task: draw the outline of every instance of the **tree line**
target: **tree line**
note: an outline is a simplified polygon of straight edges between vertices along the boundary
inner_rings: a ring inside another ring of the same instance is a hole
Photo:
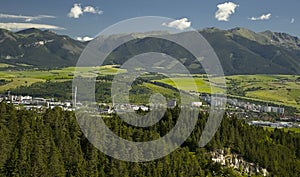
[[[246,159],[259,165],[267,169],[272,176],[299,176],[300,172],[300,143],[300,135],[295,133],[290,132],[286,133],[281,130],[277,129],[273,132],[264,131],[262,128],[250,126],[235,118],[224,118],[220,127],[212,141],[203,148],[198,147],[198,142],[208,116],[206,113],[200,113],[198,119],[197,124],[190,137],[175,151],[163,158],[148,162],[138,163],[120,161],[106,155],[93,146],[83,134],[77,122],[74,112],[64,111],[59,108],[49,109],[42,113],[24,110],[17,110],[13,105],[0,102],[0,176],[151,176],[155,177],[176,176],[240,176],[244,175],[228,167],[222,167],[220,164],[212,162],[211,157],[209,152],[226,147],[240,154]],[[156,124],[145,129],[132,126],[124,122],[116,115],[109,117],[103,117],[104,121],[110,129],[123,138],[133,141],[148,141],[159,138],[169,132],[176,123],[181,108],[176,107],[173,109],[168,109],[160,121]]]

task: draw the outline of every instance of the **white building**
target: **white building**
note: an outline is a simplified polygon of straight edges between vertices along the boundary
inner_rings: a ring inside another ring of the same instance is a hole
[[[202,106],[202,102],[192,102],[192,106],[195,107],[201,107]]]

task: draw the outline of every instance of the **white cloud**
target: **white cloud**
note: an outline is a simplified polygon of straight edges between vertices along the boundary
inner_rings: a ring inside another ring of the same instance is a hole
[[[95,14],[96,12],[95,8],[91,6],[87,6],[83,8],[85,9],[82,11],[91,13]]]
[[[31,28],[48,29],[50,29],[63,30],[64,28],[52,25],[42,24],[26,23],[0,23],[0,28],[6,29],[9,30],[17,30]]]
[[[181,30],[183,30],[190,27],[191,26],[191,22],[186,18],[182,18],[182,19],[175,20],[168,23],[164,23],[161,25],[165,26],[178,29]]]
[[[293,17],[290,22],[292,25],[295,21],[295,19]]]
[[[85,13],[99,14],[103,14],[103,11],[91,6],[88,6],[82,7],[81,4],[75,3],[68,14],[68,17],[73,18],[78,18]]]
[[[101,10],[95,9],[94,7],[90,6],[86,6],[85,8],[84,6],[83,12],[95,14],[101,14],[104,12]]]
[[[69,14],[68,12],[68,17],[73,18],[79,18],[79,16],[83,14],[83,12],[80,4],[75,3],[72,8],[71,7]]]
[[[93,38],[86,36],[84,37],[79,37],[75,38],[79,41],[80,41],[84,42],[93,40],[95,38]]]
[[[258,17],[254,17],[248,18],[253,21],[262,20],[269,20],[271,17],[271,13],[267,13],[269,14],[262,14],[262,15]]]
[[[5,14],[0,13],[0,18],[16,19],[22,19],[26,21],[27,22],[33,21],[34,20],[38,20],[46,18],[56,18],[55,16],[45,15],[29,16],[21,15]]]
[[[218,9],[216,13],[215,14],[215,18],[219,21],[229,21],[230,16],[234,13],[235,13],[235,9],[240,5],[238,5],[232,2],[226,2],[222,4],[218,4],[217,7]]]

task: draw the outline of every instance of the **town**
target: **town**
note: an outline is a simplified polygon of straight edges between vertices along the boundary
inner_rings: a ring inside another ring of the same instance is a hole
[[[215,105],[221,105],[222,103],[226,103],[226,113],[230,116],[236,115],[239,118],[246,119],[249,125],[266,127],[279,128],[300,128],[300,118],[298,117],[285,116],[285,108],[281,106],[273,106],[256,104],[247,102],[234,98],[227,98],[220,96],[216,96],[214,102]],[[74,111],[82,105],[80,102],[75,103],[71,100],[61,101],[57,99],[53,98],[49,98],[35,97],[28,95],[25,96],[21,95],[14,95],[9,92],[5,95],[0,95],[0,102],[3,101],[10,103],[14,105],[19,109],[42,111],[48,109],[48,108],[52,109],[55,107],[59,107],[66,111]],[[98,103],[99,113],[102,114],[109,114],[136,111],[140,110],[146,112],[151,110],[151,108],[173,108],[178,105],[176,99],[170,99],[166,105],[159,103],[152,105],[121,104]],[[199,95],[201,101],[193,102],[189,105],[184,105],[191,107],[199,109],[202,111],[208,111],[211,104],[211,95],[206,94]],[[261,114],[272,113],[276,115],[278,119],[274,118],[271,120],[266,120],[260,117]]]
[[[10,103],[16,106],[17,109],[21,109],[22,108],[28,110],[33,110],[40,111],[44,110],[48,108],[61,107],[63,110],[68,111],[74,111],[75,109],[71,101],[65,101],[63,102],[53,98],[45,99],[47,98],[37,97],[33,97],[29,95],[24,96],[20,95],[16,95],[10,94],[10,92],[9,91],[7,95],[0,95],[0,102],[4,101],[8,103]]]

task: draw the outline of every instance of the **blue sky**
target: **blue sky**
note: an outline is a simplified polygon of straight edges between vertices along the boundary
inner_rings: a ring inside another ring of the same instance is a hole
[[[48,28],[60,34],[65,34],[75,38],[84,36],[93,37],[107,27],[125,19],[143,16],[162,16],[180,20],[186,18],[185,20],[177,22],[191,22],[191,26],[196,29],[202,29],[206,27],[215,27],[223,29],[228,29],[236,27],[244,27],[256,31],[262,31],[269,30],[288,33],[300,37],[300,14],[299,12],[300,2],[296,0],[289,0],[285,1],[279,0],[247,0],[242,1],[198,0],[136,0],[91,0],[71,1],[53,0],[49,1],[33,0],[20,1],[12,0],[2,0],[0,8],[0,27],[16,30],[35,24],[38,28]],[[70,14],[71,8],[75,7],[82,12]],[[219,15],[216,19],[216,13],[219,9]],[[217,5],[228,3],[224,5],[219,6]]]

